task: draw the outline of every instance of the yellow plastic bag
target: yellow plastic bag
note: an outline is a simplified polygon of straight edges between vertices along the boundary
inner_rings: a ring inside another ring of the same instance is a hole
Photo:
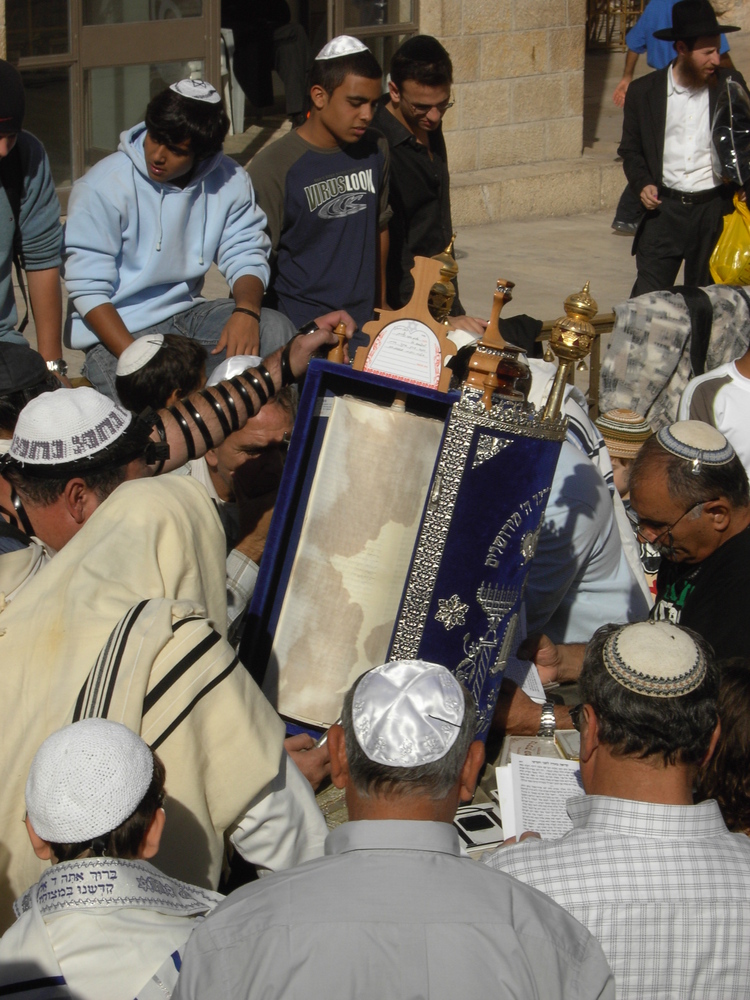
[[[734,199],[735,211],[725,216],[722,233],[712,253],[709,264],[711,275],[716,284],[750,285],[750,210],[745,202],[739,200],[736,193]]]

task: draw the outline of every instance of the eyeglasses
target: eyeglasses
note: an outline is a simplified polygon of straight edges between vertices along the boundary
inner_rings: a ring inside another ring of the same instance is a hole
[[[655,532],[660,525],[647,519],[639,519],[631,508],[626,512],[634,531],[648,541],[653,545],[657,543],[666,535],[670,535],[673,530],[684,518],[698,507],[714,501],[721,498],[714,498],[698,501],[686,510],[683,513],[677,520],[663,528],[653,539],[648,539],[644,533],[644,529],[650,532]]]
[[[440,115],[444,115],[446,111],[453,107],[455,102],[451,101],[443,102],[439,104],[430,105],[422,104],[414,104],[407,99],[403,94],[400,94],[401,101],[407,105],[414,117],[419,118],[425,117],[433,109],[437,110]]]
[[[581,730],[581,725],[583,708],[584,706],[582,702],[569,709],[569,714],[574,727],[580,734]]]

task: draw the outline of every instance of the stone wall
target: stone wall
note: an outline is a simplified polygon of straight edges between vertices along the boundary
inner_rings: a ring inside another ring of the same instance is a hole
[[[444,126],[452,173],[579,158],[582,151],[583,104],[586,0],[420,0],[420,31],[437,36],[450,53],[454,68],[455,107],[446,115]]]
[[[0,0],[0,58],[5,58],[7,50],[6,41],[6,30],[5,7],[5,0]]]

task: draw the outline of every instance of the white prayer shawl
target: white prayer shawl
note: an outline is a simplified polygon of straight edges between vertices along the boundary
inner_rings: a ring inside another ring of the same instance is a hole
[[[33,853],[23,825],[25,780],[35,751],[50,733],[80,717],[101,716],[122,722],[140,734],[160,755],[167,769],[167,822],[159,859],[162,870],[195,885],[217,886],[224,850],[224,837],[278,772],[283,749],[284,725],[225,641],[226,605],[223,531],[206,490],[186,477],[168,477],[124,483],[95,511],[81,530],[0,614],[0,769],[0,928],[10,925],[12,901],[40,878],[45,866]]]
[[[0,941],[0,995],[35,1000],[101,1000],[101,981],[106,978],[108,1000],[163,1000],[171,996],[176,983],[184,947],[197,919],[209,913],[224,898],[219,894],[167,877],[146,861],[89,857],[52,866],[13,906],[18,919]],[[132,927],[139,926],[139,941],[132,936]],[[70,951],[66,963],[65,946]]]

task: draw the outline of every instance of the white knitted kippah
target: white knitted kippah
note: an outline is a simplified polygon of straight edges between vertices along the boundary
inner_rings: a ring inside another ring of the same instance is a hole
[[[221,97],[214,87],[206,81],[200,80],[184,79],[170,85],[170,89],[182,96],[191,99],[211,104],[215,104],[220,103]]]
[[[257,356],[241,355],[236,355],[228,358],[216,367],[207,380],[207,385],[214,386],[220,382],[234,377],[246,369],[259,366],[262,362],[262,358]]]
[[[707,664],[703,652],[688,633],[677,626],[661,621],[648,621],[626,625],[608,637],[603,648],[603,661],[608,672],[624,687],[637,693],[651,697],[680,697],[696,689],[706,676]]]
[[[341,35],[335,37],[325,45],[316,56],[316,61],[321,60],[333,59],[360,52],[367,51],[368,47],[361,41],[353,36],[345,35]]]
[[[164,342],[164,336],[160,334],[152,334],[135,340],[123,351],[118,360],[116,371],[116,376],[128,376],[143,368],[160,350]]]
[[[418,660],[402,660],[388,663],[371,670],[362,677],[356,688],[352,705],[352,725],[359,745],[370,760],[389,766],[414,767],[433,762],[445,756],[453,745],[460,731],[465,711],[464,695],[460,684],[446,667]]]
[[[129,412],[92,388],[82,387],[74,389],[61,388],[53,392],[44,393],[30,401],[19,414],[9,453],[11,457],[24,464],[52,466],[91,457],[109,446],[125,433],[133,418]]]
[[[54,733],[44,741],[33,759],[26,784],[25,796],[28,817],[36,833],[47,842],[81,844],[110,832],[132,815],[148,790],[153,774],[153,755],[147,744],[126,726],[105,719],[93,718],[73,723]]]

